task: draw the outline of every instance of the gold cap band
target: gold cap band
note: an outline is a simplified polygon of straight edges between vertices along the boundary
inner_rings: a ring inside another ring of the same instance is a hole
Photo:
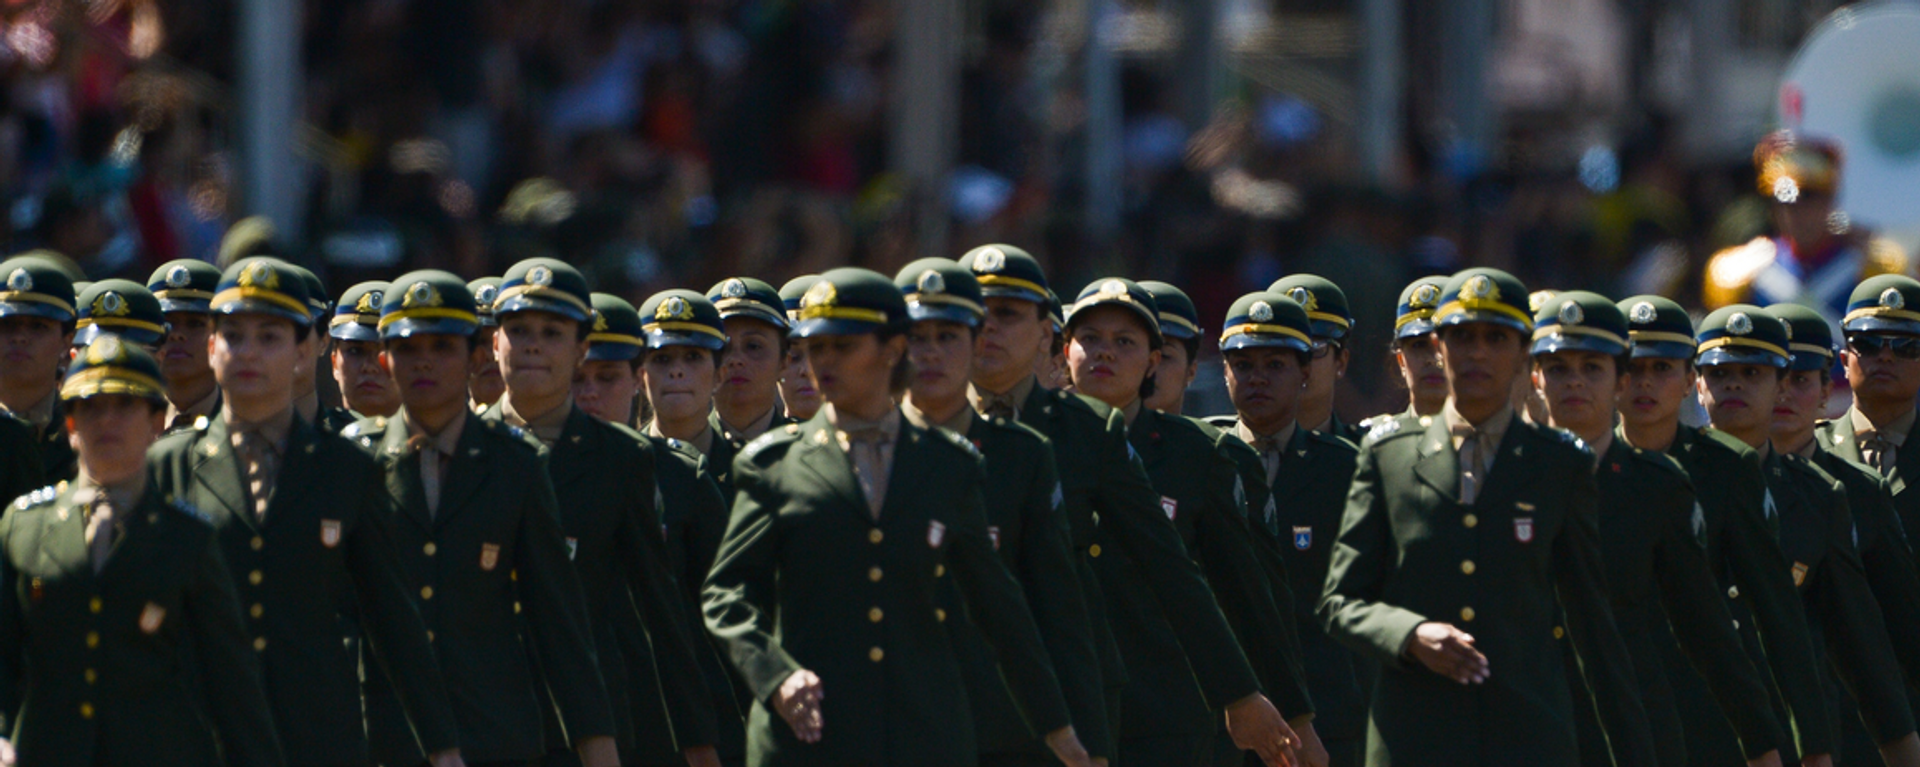
[[[1772,353],[1784,358],[1790,358],[1790,354],[1783,348],[1774,344],[1747,338],[1727,336],[1708,340],[1699,344],[1698,351],[1702,353],[1725,346],[1734,346],[1752,348]]]
[[[404,309],[386,314],[380,318],[377,327],[382,330],[395,322],[414,319],[452,319],[478,325],[478,316],[474,313],[458,309],[434,307],[427,308]]]
[[[252,286],[238,286],[221,291],[213,296],[211,304],[220,305],[243,300],[262,300],[294,311],[311,317],[311,307],[284,294],[269,289]]]

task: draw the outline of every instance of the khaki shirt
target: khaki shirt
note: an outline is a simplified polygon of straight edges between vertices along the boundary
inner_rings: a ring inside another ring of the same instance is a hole
[[[201,399],[183,408],[169,400],[166,422],[169,430],[189,426],[199,417],[213,417],[215,404],[219,401],[221,390],[216,385]]]
[[[464,415],[455,417],[437,435],[427,432],[422,425],[410,418],[407,410],[402,408],[396,419],[401,423],[409,436],[407,441],[419,454],[421,476],[423,492],[427,500],[429,515],[436,514],[448,462],[456,453],[466,419]]]
[[[1911,408],[1883,428],[1875,425],[1859,409],[1853,408],[1847,413],[1856,433],[1864,462],[1878,469],[1883,475],[1891,471],[1898,459],[1898,451],[1902,448],[1916,421],[1916,410]]]
[[[536,414],[530,418],[515,409],[511,396],[503,398],[500,404],[503,418],[509,424],[524,429],[533,435],[545,445],[551,447],[559,438],[563,430],[567,419],[573,408],[573,400],[570,396],[560,405],[543,414]]]
[[[852,461],[855,474],[869,505],[871,513],[877,518],[884,503],[894,448],[900,432],[901,416],[899,409],[891,409],[879,421],[865,421],[839,412],[828,402],[822,409],[833,428],[837,443]],[[877,438],[869,441],[861,437],[873,434]]]
[[[962,436],[968,435],[976,415],[970,406],[958,409],[954,416],[943,422],[935,423],[930,420],[926,413],[915,406],[910,399],[901,403],[901,412],[908,421],[922,428],[942,428]]]
[[[1008,411],[1003,415],[1010,421],[1018,418],[1020,409],[1037,385],[1037,378],[1029,375],[1016,384],[1010,391],[1000,394],[985,391],[976,386],[970,385],[968,396],[975,410],[985,415],[994,415],[993,408],[996,404],[1004,406]]]
[[[1259,453],[1265,472],[1267,485],[1271,486],[1276,479],[1281,461],[1287,447],[1291,442],[1299,427],[1297,422],[1291,422],[1279,432],[1269,435],[1258,435],[1242,420],[1236,422],[1233,433]]]
[[[1492,470],[1500,444],[1513,418],[1514,410],[1509,402],[1480,425],[1471,424],[1456,409],[1450,398],[1442,410],[1442,417],[1452,436],[1452,445],[1457,452],[1460,469],[1460,499],[1464,505],[1473,503],[1486,477]],[[1475,440],[1468,442],[1468,436],[1477,436]]]
[[[294,416],[294,408],[288,407],[256,423],[241,421],[229,406],[223,410],[222,417],[229,427],[229,442],[241,464],[243,486],[247,489],[250,508],[257,518],[263,518],[268,504],[272,497],[284,455]],[[247,437],[255,433],[265,439],[265,452],[256,452]]]
[[[24,411],[10,411],[4,405],[0,405],[0,411],[8,412],[31,423],[35,428],[36,432],[45,431],[52,419],[58,394],[58,387],[54,387],[43,399]]]
[[[735,444],[744,444],[762,435],[771,427],[777,413],[782,409],[777,403],[759,417],[742,427],[736,427],[716,415],[715,421],[721,426],[725,433],[724,437]],[[697,445],[703,455],[708,453],[712,443],[713,436],[710,431],[698,437],[705,443]]]

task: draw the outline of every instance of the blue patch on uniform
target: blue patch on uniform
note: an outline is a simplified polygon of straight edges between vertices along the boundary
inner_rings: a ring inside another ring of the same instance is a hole
[[[1296,549],[1303,550],[1307,550],[1311,548],[1312,542],[1312,526],[1293,526],[1293,541]]]

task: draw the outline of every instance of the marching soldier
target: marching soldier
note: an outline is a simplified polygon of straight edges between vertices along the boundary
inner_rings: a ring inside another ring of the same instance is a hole
[[[0,520],[0,712],[7,738],[0,741],[0,761],[30,765],[253,765],[275,767],[285,763],[262,690],[258,658],[250,651],[215,531],[196,507],[148,481],[145,450],[163,430],[165,403],[159,367],[148,354],[108,334],[80,352],[61,391],[78,460],[78,479],[21,496]]]
[[[980,457],[963,438],[904,420],[892,398],[907,383],[906,305],[895,284],[875,272],[850,268],[827,271],[807,294],[794,335],[809,346],[808,365],[828,404],[807,424],[792,424],[755,439],[735,462],[737,494],[727,535],[705,587],[707,627],[728,643],[757,700],[749,723],[750,763],[759,767],[798,765],[970,765],[976,763],[975,731],[967,710],[966,690],[937,592],[941,580],[952,577],[965,597],[967,614],[993,643],[1027,720],[1065,764],[1080,767],[1092,764],[1075,734],[1058,684],[1019,586],[993,552],[982,503]]]
[[[709,459],[709,466],[721,460],[730,462],[736,450],[713,415],[722,353],[728,342],[721,314],[706,297],[692,290],[675,289],[655,294],[642,305],[647,347],[639,369],[653,416],[644,429],[653,438],[679,440]],[[727,472],[714,467],[724,477]]]
[[[1778,540],[1791,565],[1792,578],[1808,615],[1822,669],[1830,668],[1860,702],[1858,712],[1889,765],[1920,765],[1920,741],[1881,613],[1867,584],[1854,543],[1855,528],[1843,487],[1828,473],[1803,458],[1774,449],[1769,439],[1774,407],[1788,364],[1789,331],[1783,322],[1757,307],[1738,303],[1710,313],[1697,331],[1700,398],[1715,426],[1760,453],[1768,518],[1777,520]],[[1839,695],[1835,678],[1825,677],[1830,701]],[[1839,716],[1853,716],[1853,711],[1836,711]]]
[[[1290,298],[1276,293],[1256,292],[1239,298],[1229,310],[1220,336],[1227,390],[1236,414],[1212,421],[1244,444],[1241,472],[1251,515],[1249,522],[1280,564],[1272,568],[1270,582],[1285,584],[1300,648],[1300,662],[1315,711],[1313,725],[1335,767],[1355,767],[1364,763],[1368,670],[1360,656],[1331,638],[1314,615],[1357,458],[1354,445],[1341,438],[1299,427],[1296,414],[1312,365],[1311,325],[1304,308]]]
[[[753,278],[729,278],[713,286],[705,296],[718,310],[726,326],[727,345],[721,356],[720,386],[715,397],[713,425],[727,443],[725,448],[709,454],[709,465],[724,476],[730,469],[732,458],[745,443],[776,427],[788,423],[779,401],[779,382],[786,359],[788,322],[781,296],[771,285]]]
[[[1806,459],[1841,481],[1855,525],[1855,542],[1869,587],[1880,607],[1892,647],[1904,670],[1920,666],[1920,644],[1907,639],[1920,635],[1920,575],[1916,575],[1914,560],[1885,480],[1874,469],[1836,454],[1816,438],[1816,422],[1830,397],[1835,351],[1830,326],[1817,311],[1799,304],[1781,304],[1766,309],[1787,324],[1791,332],[1790,365],[1774,408],[1770,432],[1773,444],[1783,452]],[[1848,753],[1872,754],[1876,748],[1855,716],[1841,722]],[[1835,701],[1837,710],[1853,710],[1858,704],[1846,698]],[[1915,688],[1909,683],[1908,696],[1911,707]]]
[[[610,294],[595,292],[590,295],[595,320],[588,338],[588,351],[575,375],[572,392],[576,406],[593,416],[609,423],[632,429],[636,426],[632,418],[636,399],[643,394],[638,370],[644,346],[642,324],[631,302]]]
[[[105,335],[114,335],[155,355],[169,333],[159,300],[143,285],[124,279],[110,279],[92,283],[78,294],[76,305],[78,312],[74,342],[76,350]]]
[[[1329,434],[1357,443],[1363,437],[1358,428],[1341,420],[1335,410],[1338,384],[1346,373],[1352,355],[1347,343],[1354,320],[1344,292],[1331,281],[1315,275],[1301,274],[1283,278],[1270,285],[1267,291],[1288,296],[1306,308],[1313,330],[1313,370],[1299,406],[1300,422],[1312,430]]]
[[[1142,281],[1137,284],[1152,297],[1158,309],[1158,320],[1161,332],[1167,343],[1162,346],[1161,362],[1154,374],[1153,396],[1143,400],[1144,407],[1164,413],[1177,416],[1183,413],[1185,394],[1197,374],[1200,329],[1197,309],[1184,291],[1166,282]]]
[[[73,479],[76,470],[75,457],[65,430],[65,420],[58,397],[61,371],[69,358],[76,318],[72,278],[55,262],[39,256],[23,255],[0,261],[0,326],[0,390],[0,410],[27,422],[35,432],[44,481]],[[9,461],[26,459],[21,453],[10,453]]]
[[[379,356],[381,349],[378,330],[380,307],[389,283],[372,281],[357,284],[344,293],[336,304],[327,331],[332,340],[331,361],[332,374],[341,394],[345,409],[329,411],[318,426],[324,431],[337,434],[354,421],[369,417],[392,417],[399,409],[399,396],[392,377],[380,363]]]
[[[1831,764],[1829,755],[1837,746],[1835,723],[1820,680],[1806,617],[1764,505],[1764,483],[1755,451],[1718,429],[1686,427],[1680,423],[1680,410],[1696,389],[1694,325],[1684,308],[1659,296],[1634,296],[1615,304],[1628,317],[1630,348],[1626,379],[1619,397],[1620,426],[1615,436],[1632,447],[1672,457],[1689,476],[1703,519],[1703,538],[1711,567],[1727,600],[1727,609],[1747,643],[1749,656],[1771,684],[1778,719],[1797,735],[1797,743],[1781,743],[1783,762],[1797,754],[1804,764]],[[1745,758],[1738,738],[1690,658],[1680,652],[1677,643],[1668,643],[1666,668],[1687,739],[1688,762],[1699,767],[1723,765]]]
[[[312,342],[303,284],[282,261],[258,257],[237,261],[225,273],[210,306],[217,319],[209,359],[225,394],[220,415],[162,439],[149,453],[157,491],[200,507],[214,528],[247,616],[246,631],[263,667],[265,690],[292,764],[365,764],[369,756],[360,684],[360,648],[363,638],[378,669],[401,692],[412,731],[436,766],[462,764],[453,711],[424,626],[402,583],[385,513],[385,490],[378,467],[346,440],[299,419],[293,411],[294,369]]]
[[[715,727],[705,685],[699,677],[683,605],[673,591],[654,501],[651,448],[630,431],[593,418],[573,405],[571,394],[576,369],[587,353],[594,321],[585,278],[571,266],[551,258],[523,260],[507,271],[493,311],[499,324],[493,346],[508,388],[501,401],[481,415],[523,430],[549,450],[546,463],[559,503],[561,527],[586,600],[588,623],[598,645],[598,664],[610,698],[621,748],[630,754],[641,745],[634,738],[635,721],[651,726],[661,716],[671,717],[678,748],[693,765],[718,764],[713,748]],[[630,690],[630,666],[653,665],[661,676],[654,690]]]
[[[1444,405],[1448,388],[1438,349],[1431,318],[1438,305],[1438,299],[1446,281],[1444,277],[1427,277],[1414,281],[1403,290],[1397,307],[1392,348],[1400,375],[1409,395],[1408,415],[1429,416],[1438,414]]]
[[[1670,457],[1632,447],[1614,437],[1615,408],[1629,343],[1627,318],[1610,299],[1586,291],[1567,291],[1546,300],[1534,315],[1533,378],[1552,427],[1572,432],[1592,450],[1598,494],[1599,545],[1615,622],[1631,656],[1660,764],[1685,766],[1687,746],[1681,717],[1672,697],[1662,644],[1673,637],[1711,687],[1718,706],[1736,727],[1748,764],[1778,766],[1783,735],[1758,674],[1745,655],[1708,564],[1704,543],[1705,521],[1686,473]],[[1569,687],[1574,691],[1584,765],[1612,765],[1591,701],[1582,696],[1577,661],[1569,649],[1566,667]]]
[[[789,343],[779,386],[781,400],[785,410],[785,417],[788,421],[797,423],[809,420],[816,414],[822,402],[821,397],[806,374],[804,351],[798,345]],[[781,288],[779,293],[790,322],[797,316],[800,301],[806,291],[818,278],[814,275],[803,275],[787,282]]]
[[[1115,635],[1126,630],[1146,632],[1126,640],[1154,646],[1153,655],[1174,663],[1184,657],[1208,709],[1224,710],[1236,744],[1255,751],[1270,764],[1281,763],[1297,742],[1291,728],[1268,699],[1196,564],[1192,562],[1127,440],[1125,416],[1096,400],[1040,387],[1034,369],[1050,331],[1045,276],[1032,256],[1009,245],[985,245],[968,252],[960,262],[980,281],[987,311],[974,364],[970,397],[976,411],[991,418],[1014,420],[1040,431],[1059,447],[1055,455],[1074,553],[1085,568],[1080,574],[1103,658],[1102,675],[1109,688],[1108,712],[1117,738],[1157,736],[1194,725],[1122,713],[1117,689],[1135,671],[1121,662]],[[1115,604],[1123,600],[1148,605],[1145,626],[1119,618]],[[1127,578],[1125,568],[1100,563],[1104,553],[1123,554],[1138,572]],[[1147,594],[1128,592],[1143,581]]]
[[[470,377],[469,386],[472,412],[478,413],[497,402],[505,391],[505,384],[493,355],[492,340],[497,328],[492,306],[497,297],[501,281],[499,277],[480,277],[468,283],[469,290],[475,298],[480,325],[476,338],[476,357]]]
[[[533,762],[549,753],[542,713],[552,706],[565,726],[566,737],[586,767],[618,765],[615,724],[600,675],[580,579],[571,563],[543,450],[507,424],[482,419],[467,410],[467,382],[478,321],[472,295],[456,276],[426,269],[399,277],[383,298],[381,329],[387,364],[401,391],[402,407],[396,418],[359,421],[344,432],[379,462],[394,502],[389,523],[406,587],[424,619],[442,674],[458,683],[449,688],[463,753],[475,762]],[[394,686],[375,674],[367,678],[368,730],[376,762],[388,765],[417,764],[421,753],[400,717]]]
[[[1592,455],[1575,438],[1518,419],[1512,407],[1513,380],[1523,372],[1531,323],[1521,282],[1495,269],[1469,269],[1450,278],[1434,318],[1450,381],[1450,397],[1440,416],[1395,418],[1370,433],[1361,451],[1320,608],[1330,634],[1385,666],[1372,696],[1368,764],[1573,764],[1579,757],[1567,678],[1552,633],[1555,605],[1561,608],[1617,764],[1657,764],[1629,657],[1608,608],[1596,529]]]
[[[1842,355],[1854,402],[1846,415],[1820,425],[1821,443],[1840,456],[1869,465],[1886,477],[1902,526],[1909,531],[1920,529],[1920,484],[1909,483],[1909,478],[1920,478],[1920,443],[1912,450],[1904,446],[1915,425],[1915,398],[1920,392],[1920,282],[1900,275],[1884,275],[1864,281],[1853,291],[1845,317],[1846,346]]]
[[[978,417],[967,398],[974,344],[984,313],[979,284],[970,273],[949,259],[929,258],[906,265],[894,281],[905,297],[910,321],[907,353],[914,375],[900,410],[910,423],[929,430],[939,427],[967,438],[981,453],[988,482],[983,486],[988,536],[998,556],[1018,580],[1062,685],[1074,726],[1094,758],[1111,760],[1114,755],[1092,627],[1068,545],[1066,519],[1054,500],[1057,487],[1052,449],[1041,434],[1011,421]],[[991,767],[1040,766],[1053,762],[1043,744],[1028,731],[1012,692],[1002,678],[991,643],[970,620],[950,623],[969,696],[982,763]],[[944,605],[956,615],[964,603],[950,580],[943,589]]]
[[[198,418],[214,416],[221,408],[219,390],[208,361],[208,342],[214,324],[209,305],[220,279],[220,270],[205,262],[194,259],[180,259],[160,265],[149,278],[147,287],[159,301],[169,331],[157,355],[167,385],[168,409],[167,422],[169,431],[190,427]]]

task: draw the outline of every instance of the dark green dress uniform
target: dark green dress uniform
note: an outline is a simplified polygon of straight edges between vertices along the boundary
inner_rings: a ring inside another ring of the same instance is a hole
[[[281,765],[285,763],[262,689],[258,658],[249,648],[215,532],[199,509],[142,479],[138,488],[104,488],[65,482],[19,497],[0,519],[0,725],[22,765]],[[109,337],[81,352],[62,391],[63,399],[112,394],[135,396],[165,407],[158,366],[149,355]],[[95,534],[118,536],[100,561],[86,535],[100,493],[110,497],[116,522]]]
[[[0,318],[12,316],[33,316],[51,319],[71,328],[76,321],[75,294],[72,278],[56,263],[44,257],[29,253],[0,261],[0,279],[5,281],[0,288]],[[17,411],[14,415],[37,424],[37,442],[42,474],[47,482],[72,479],[77,473],[76,457],[67,436],[63,411],[58,398],[50,388],[47,401],[51,408],[42,424],[37,414]]]
[[[7,456],[6,460],[0,461],[0,497],[13,498],[45,485],[44,467],[40,461],[37,436],[31,424],[10,414],[0,412],[0,452]]]
[[[244,609],[253,650],[259,655],[271,709],[294,764],[363,764],[369,757],[360,683],[363,641],[368,648],[369,673],[389,677],[402,695],[412,730],[429,753],[460,746],[445,683],[435,665],[425,626],[403,585],[388,527],[381,470],[349,441],[292,417],[265,515],[256,514],[257,499],[249,498],[245,464],[233,446],[229,423],[221,417],[162,438],[149,452],[150,471],[161,493],[185,500],[202,509],[214,527]],[[230,266],[211,305],[216,314],[257,313],[306,324],[299,284],[273,260],[249,259]]]
[[[707,691],[698,671],[683,604],[677,597],[667,562],[655,500],[652,445],[571,405],[563,426],[547,450],[547,468],[559,505],[561,527],[586,600],[588,621],[598,647],[597,660],[613,709],[619,746],[630,755],[640,746],[633,735],[636,721],[655,727],[662,718],[671,720],[677,750],[712,744],[717,736]],[[592,323],[591,297],[583,276],[569,265],[553,259],[528,259],[507,270],[493,314],[500,321],[517,312],[536,311],[579,322]],[[629,690],[629,666],[653,665],[660,677],[657,687],[646,690]],[[481,415],[485,420],[504,421],[509,394]],[[551,720],[549,750],[559,750],[560,722]],[[629,345],[617,351],[602,345],[598,355],[639,353]]]
[[[1579,760],[1571,698],[1561,650],[1552,635],[1556,605],[1561,608],[1618,764],[1657,763],[1626,646],[1612,623],[1599,548],[1591,453],[1567,434],[1524,422],[1505,409],[1506,429],[1478,495],[1463,500],[1460,462],[1446,418],[1396,418],[1369,435],[1361,450],[1320,608],[1330,634],[1385,665],[1372,697],[1369,765],[1571,765]],[[1494,270],[1470,269],[1450,279],[1436,323],[1492,322],[1529,329],[1525,290],[1516,279]],[[1433,673],[1404,654],[1417,625],[1430,621],[1448,622],[1473,635],[1491,670],[1484,684],[1463,685]]]
[[[1323,277],[1309,274],[1295,274],[1278,280],[1268,287],[1267,292],[1284,295],[1298,303],[1307,311],[1312,329],[1311,336],[1316,346],[1326,345],[1347,346],[1354,318],[1344,292],[1333,282]],[[1357,444],[1366,434],[1356,425],[1347,423],[1334,411],[1329,417],[1326,433]],[[1315,428],[1316,424],[1307,424],[1308,428]]]
[[[1884,621],[1868,585],[1855,543],[1855,528],[1842,484],[1800,455],[1785,455],[1767,446],[1762,455],[1766,507],[1778,521],[1778,537],[1809,618],[1817,652],[1860,701],[1859,711],[1874,742],[1885,743],[1914,732],[1914,719],[1900,680],[1899,666],[1888,641]],[[1739,303],[1715,311],[1704,320],[1698,333],[1698,365],[1755,364],[1785,369],[1789,364],[1789,332],[1785,323],[1760,308]],[[1830,701],[1840,694],[1833,676],[1827,677]]]
[[[1136,629],[1113,613],[1115,603],[1143,596],[1126,591],[1132,582],[1119,577],[1120,568],[1102,564],[1103,555],[1122,553],[1139,568],[1146,587],[1163,611],[1149,633],[1126,640],[1153,644],[1155,657],[1184,657],[1208,707],[1217,711],[1262,689],[1200,570],[1165,514],[1127,437],[1123,414],[1089,397],[1045,389],[1031,376],[1013,390],[996,396],[974,391],[976,410],[992,415],[999,409],[1011,410],[1015,420],[1042,433],[1056,446],[1055,457],[1074,553],[1084,555],[1094,574],[1080,573],[1103,659],[1102,676],[1109,689],[1131,682],[1137,671],[1143,684],[1160,670],[1132,669],[1120,661],[1116,634]],[[1043,304],[1046,294],[1045,279],[1033,257],[1007,245],[986,245],[969,252],[960,262],[974,273],[987,297],[1008,296]],[[1109,718],[1116,721],[1116,738],[1160,737],[1193,733],[1196,722],[1172,715],[1181,708],[1177,698],[1155,698],[1143,716],[1118,709],[1118,700],[1110,696]],[[1275,690],[1272,702],[1285,717],[1292,718],[1312,712],[1309,700],[1288,698],[1289,690]],[[1136,728],[1119,725],[1120,721],[1145,723]]]
[[[1879,429],[1888,433],[1873,436],[1902,443],[1894,448],[1892,462],[1881,460],[1878,454],[1870,462],[1862,449],[1877,445],[1862,445],[1861,428],[1871,424],[1855,410],[1841,418],[1821,424],[1820,433],[1823,446],[1848,459],[1875,466],[1887,481],[1902,527],[1909,531],[1920,529],[1920,482],[1909,481],[1920,476],[1920,440],[1913,440],[1911,424],[1902,429],[1894,424],[1879,425]],[[1901,275],[1882,275],[1865,280],[1855,290],[1850,299],[1843,329],[1849,336],[1874,341],[1920,337],[1920,282]]]
[[[1111,758],[1115,755],[1092,623],[1070,549],[1067,519],[1058,504],[1060,487],[1051,445],[1037,431],[1008,420],[981,417],[965,406],[945,428],[964,437],[981,452],[988,482],[982,489],[987,515],[987,531],[995,552],[1020,583],[1060,681],[1077,734],[1092,756]],[[972,621],[949,622],[967,686],[983,764],[1000,766],[1056,764],[1057,760],[1029,729],[1011,690],[1002,678],[993,646]],[[950,259],[930,258],[909,263],[894,280],[906,299],[909,318],[915,322],[939,320],[977,328],[985,316],[980,286],[971,273]],[[958,611],[964,603],[957,586],[948,580],[943,596],[945,610]],[[919,426],[931,428],[923,413],[909,406],[902,409]]]
[[[1757,452],[1719,430],[1679,425],[1666,453],[1689,475],[1704,521],[1703,537],[1710,567],[1726,597],[1726,608],[1746,644],[1748,656],[1772,691],[1777,720],[1797,737],[1797,743],[1781,742],[1783,760],[1791,761],[1796,754],[1832,753],[1838,741],[1833,718],[1819,675],[1805,613],[1794,591],[1789,567],[1763,506],[1764,486]],[[1708,685],[1676,641],[1664,641],[1667,674],[1686,736],[1689,763],[1701,767],[1722,765],[1742,759],[1746,754]],[[1649,295],[1628,298],[1615,304],[1628,316],[1632,358],[1665,358],[1689,365],[1697,349],[1692,321],[1684,309],[1669,299]],[[1625,440],[1624,431],[1616,430],[1616,440]]]
[[[150,349],[156,348],[166,337],[168,326],[159,300],[144,285],[123,279],[110,279],[93,283],[78,295],[76,305],[79,311],[73,345],[81,348],[104,335],[115,335],[128,342]]]
[[[360,421],[344,434],[374,456],[383,470],[391,509],[388,522],[408,593],[414,596],[450,690],[463,756],[469,763],[537,759],[548,753],[542,714],[552,700],[571,742],[618,733],[599,670],[596,644],[580,579],[573,565],[548,472],[546,453],[517,429],[468,414],[458,424],[457,442],[445,458],[438,505],[430,508],[422,465],[426,450],[411,441],[404,409],[398,418]],[[381,329],[384,339],[432,334],[470,337],[477,327],[472,296],[454,275],[428,270],[401,276],[384,299]],[[376,676],[368,678],[368,727],[376,761],[389,765],[416,764],[422,756],[401,723],[394,691]],[[530,276],[528,285],[538,287],[552,280],[550,274]]]
[[[750,764],[768,767],[796,765],[975,765],[976,741],[962,668],[946,622],[965,619],[975,622],[996,647],[1004,674],[1034,732],[1050,732],[1070,724],[1068,711],[1019,585],[993,551],[981,494],[984,483],[979,454],[957,434],[920,428],[890,411],[892,454],[883,495],[868,499],[829,406],[806,424],[790,425],[754,440],[735,462],[737,493],[725,540],[705,587],[707,626],[731,646],[732,656],[757,698],[749,721]],[[824,273],[804,302],[796,335],[866,333],[907,324],[904,300],[889,280],[864,269],[838,269]],[[823,688],[821,740],[804,745],[769,706],[782,682],[800,668],[817,672]],[[965,596],[966,615],[951,615],[940,605],[939,591],[950,576]]]
[[[1678,767],[1687,763],[1686,735],[1665,666],[1666,646],[1675,640],[1710,686],[1719,708],[1733,724],[1746,757],[1755,757],[1780,747],[1785,740],[1760,677],[1744,651],[1709,566],[1704,541],[1706,521],[1685,471],[1669,457],[1633,447],[1614,437],[1597,459],[1594,472],[1598,488],[1600,545],[1615,623],[1630,652],[1660,764]],[[1618,358],[1629,353],[1628,318],[1609,298],[1588,292],[1568,290],[1549,298],[1537,309],[1532,354],[1537,358],[1564,351],[1588,351]],[[1566,644],[1566,673],[1575,695],[1584,764],[1609,766],[1612,762],[1590,698],[1583,696],[1577,659]]]

